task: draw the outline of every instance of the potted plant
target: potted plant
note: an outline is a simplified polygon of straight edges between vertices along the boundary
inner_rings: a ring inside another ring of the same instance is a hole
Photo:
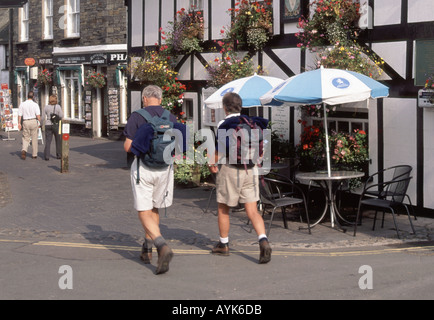
[[[206,164],[202,164],[197,161],[189,160],[187,153],[186,153],[181,156],[178,156],[174,163],[174,181],[179,185],[183,187],[199,187],[202,179],[206,179],[210,174],[209,168]],[[194,154],[196,155],[197,150]]]

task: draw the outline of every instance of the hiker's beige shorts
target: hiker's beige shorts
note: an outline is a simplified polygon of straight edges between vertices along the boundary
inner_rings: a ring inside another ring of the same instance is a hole
[[[259,199],[259,182],[257,168],[248,168],[247,170],[243,167],[237,167],[230,165],[224,165],[226,164],[220,166],[216,181],[216,186],[217,202],[225,204],[231,207],[237,206],[238,203],[246,203],[257,202]]]
[[[131,181],[134,198],[134,208],[138,211],[144,211],[151,210],[154,208],[164,208],[172,205],[173,197],[174,180],[173,165],[166,168],[158,169],[150,168],[144,165],[142,161],[140,161],[139,184],[137,184],[137,157],[131,165]]]

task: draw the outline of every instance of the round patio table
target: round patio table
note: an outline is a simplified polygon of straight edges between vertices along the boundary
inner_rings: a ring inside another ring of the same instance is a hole
[[[352,171],[332,171],[330,177],[326,171],[317,171],[315,172],[302,172],[295,175],[298,180],[305,180],[314,181],[325,191],[326,199],[326,205],[324,211],[319,219],[310,226],[312,228],[323,220],[326,215],[327,211],[330,211],[331,227],[339,229],[346,233],[346,229],[342,228],[339,223],[337,217],[350,224],[350,222],[346,221],[340,214],[336,204],[336,194],[338,189],[343,181],[362,177],[366,174],[364,172]]]

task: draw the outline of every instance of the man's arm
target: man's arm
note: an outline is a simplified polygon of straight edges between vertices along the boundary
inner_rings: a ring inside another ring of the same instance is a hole
[[[132,140],[128,138],[126,138],[124,144],[124,148],[125,152],[130,153],[131,151]]]

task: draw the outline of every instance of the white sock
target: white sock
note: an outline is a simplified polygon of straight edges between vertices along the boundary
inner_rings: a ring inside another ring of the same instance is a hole
[[[258,241],[259,241],[264,238],[267,238],[266,234],[260,234],[258,237]]]
[[[223,244],[225,244],[229,242],[229,238],[228,237],[224,238],[220,237],[220,242]]]

